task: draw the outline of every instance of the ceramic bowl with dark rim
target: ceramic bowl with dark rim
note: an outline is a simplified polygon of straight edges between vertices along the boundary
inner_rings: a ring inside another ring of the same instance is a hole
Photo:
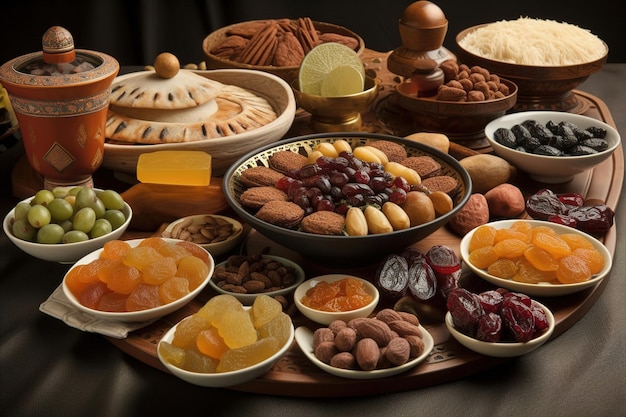
[[[388,253],[398,252],[428,236],[446,224],[450,219],[467,201],[471,193],[471,179],[468,173],[456,159],[431,147],[418,142],[393,136],[379,134],[352,132],[354,133],[334,133],[316,134],[286,139],[260,148],[244,156],[231,166],[224,177],[224,192],[228,203],[244,222],[249,224],[260,233],[271,240],[295,251],[307,258],[326,264],[340,265],[355,264],[369,264],[384,258]],[[410,156],[429,155],[442,166],[442,174],[455,178],[459,186],[454,201],[453,209],[429,222],[402,230],[381,234],[369,234],[364,236],[330,235],[312,234],[300,230],[281,227],[259,219],[241,204],[240,197],[245,189],[240,177],[247,168],[257,166],[268,166],[268,160],[275,151],[288,150],[307,156],[319,143],[332,142],[339,139],[346,140],[354,148],[372,141],[381,140],[392,141],[402,145]]]

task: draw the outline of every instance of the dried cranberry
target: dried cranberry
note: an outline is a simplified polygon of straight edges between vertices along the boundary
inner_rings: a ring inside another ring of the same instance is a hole
[[[464,333],[473,337],[475,333],[477,324],[480,317],[484,314],[484,310],[477,296],[468,290],[459,287],[451,291],[447,299],[447,307],[453,319],[454,326]]]
[[[514,299],[521,302],[526,305],[530,307],[532,302],[532,300],[528,295],[521,293],[511,291],[503,295],[503,301],[507,299]]]
[[[515,297],[505,297],[501,310],[501,314],[504,325],[512,337],[515,342],[527,342],[533,338],[535,327],[535,322],[533,313],[530,306],[525,304]]]
[[[500,315],[495,313],[488,313],[483,315],[482,315],[478,321],[476,335],[476,339],[487,342],[499,342],[502,337],[502,319]]]
[[[499,313],[503,300],[503,295],[499,292],[495,290],[488,290],[478,294],[478,297],[486,313]]]
[[[549,327],[549,323],[545,312],[538,302],[537,303],[534,299],[531,304],[531,309],[534,317],[535,329],[535,337],[543,333]]]

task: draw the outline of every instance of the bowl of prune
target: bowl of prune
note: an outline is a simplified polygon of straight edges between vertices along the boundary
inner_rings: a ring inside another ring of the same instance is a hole
[[[533,179],[542,183],[555,184],[569,182],[577,175],[592,169],[609,158],[621,142],[620,135],[615,128],[595,118],[571,113],[548,111],[528,111],[509,114],[494,120],[485,126],[485,135],[495,153],[526,173]]]
[[[524,293],[514,292],[501,288],[476,293],[460,287],[451,291],[447,301],[448,312],[445,317],[445,323],[450,333],[460,344],[473,351],[492,357],[514,357],[523,355],[537,349],[549,340],[555,328],[555,320],[553,315],[547,307]]]

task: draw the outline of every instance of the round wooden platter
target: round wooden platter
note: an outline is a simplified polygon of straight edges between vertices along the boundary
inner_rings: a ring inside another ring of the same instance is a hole
[[[403,374],[384,379],[364,380],[345,379],[328,374],[313,365],[303,354],[295,342],[287,353],[269,372],[250,382],[229,388],[240,391],[288,396],[311,397],[331,397],[358,396],[416,389],[462,378],[482,371],[508,360],[484,356],[473,352],[458,344],[450,335],[442,322],[423,323],[435,340],[435,347],[425,361]],[[621,145],[612,157],[591,171],[580,174],[569,183],[550,186],[554,192],[579,192],[588,199],[599,199],[615,210],[622,188],[624,169],[623,151]],[[214,294],[206,289],[199,297],[182,309],[144,328],[131,333],[126,339],[107,339],[129,355],[166,372],[158,359],[156,349],[161,336],[178,321],[196,311]],[[593,305],[604,289],[608,279],[616,279],[609,275],[596,286],[581,292],[567,296],[539,299],[555,314],[556,326],[552,339],[556,338],[578,321]],[[309,278],[326,273],[349,273],[372,279],[378,265],[367,265],[357,268],[340,268],[314,264],[301,257],[298,253],[275,243],[251,229],[241,251],[251,253],[267,250],[271,253],[285,256],[301,264]],[[419,250],[426,251],[435,244],[447,245],[458,252],[460,239],[444,227],[415,245]],[[614,125],[610,112],[602,101],[590,95],[576,91],[577,97],[587,103],[585,114]],[[489,288],[489,284],[472,274],[465,274],[462,283],[464,287],[479,290]],[[532,193],[546,186],[532,181],[521,174],[515,182],[525,193]],[[617,237],[614,226],[603,238],[603,242],[613,255]],[[303,325],[313,329],[318,327],[296,311],[291,311],[295,327]],[[450,150],[459,159],[476,152],[455,144]],[[383,303],[380,308],[388,306]]]

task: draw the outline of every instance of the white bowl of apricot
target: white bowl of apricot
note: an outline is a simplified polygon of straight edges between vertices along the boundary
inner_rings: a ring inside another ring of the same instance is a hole
[[[242,384],[263,375],[282,357],[292,344],[294,337],[294,327],[289,315],[282,311],[282,305],[274,298],[267,295],[259,295],[251,306],[245,306],[232,295],[220,294],[211,298],[195,313],[185,318],[164,334],[157,348],[159,359],[166,369],[179,378],[195,385],[211,387],[224,387]]]
[[[104,320],[123,322],[139,322],[153,320],[169,314],[179,309],[196,297],[206,286],[213,272],[215,265],[213,258],[207,251],[194,243],[157,237],[141,239],[108,241],[103,247],[83,257],[72,266],[63,279],[62,289],[71,304],[79,310]]]
[[[297,287],[294,293],[294,302],[297,308],[305,317],[319,324],[327,325],[336,320],[348,321],[358,317],[367,317],[373,312],[377,305],[380,297],[377,288],[370,282],[359,277],[343,274],[329,274],[316,277],[305,281]]]
[[[546,297],[558,296],[575,293],[596,285],[607,276],[612,266],[612,258],[610,252],[599,240],[588,234],[568,226],[545,221],[524,219],[495,221],[477,227],[464,236],[460,245],[460,254],[466,265],[476,274],[494,285],[533,296]]]

